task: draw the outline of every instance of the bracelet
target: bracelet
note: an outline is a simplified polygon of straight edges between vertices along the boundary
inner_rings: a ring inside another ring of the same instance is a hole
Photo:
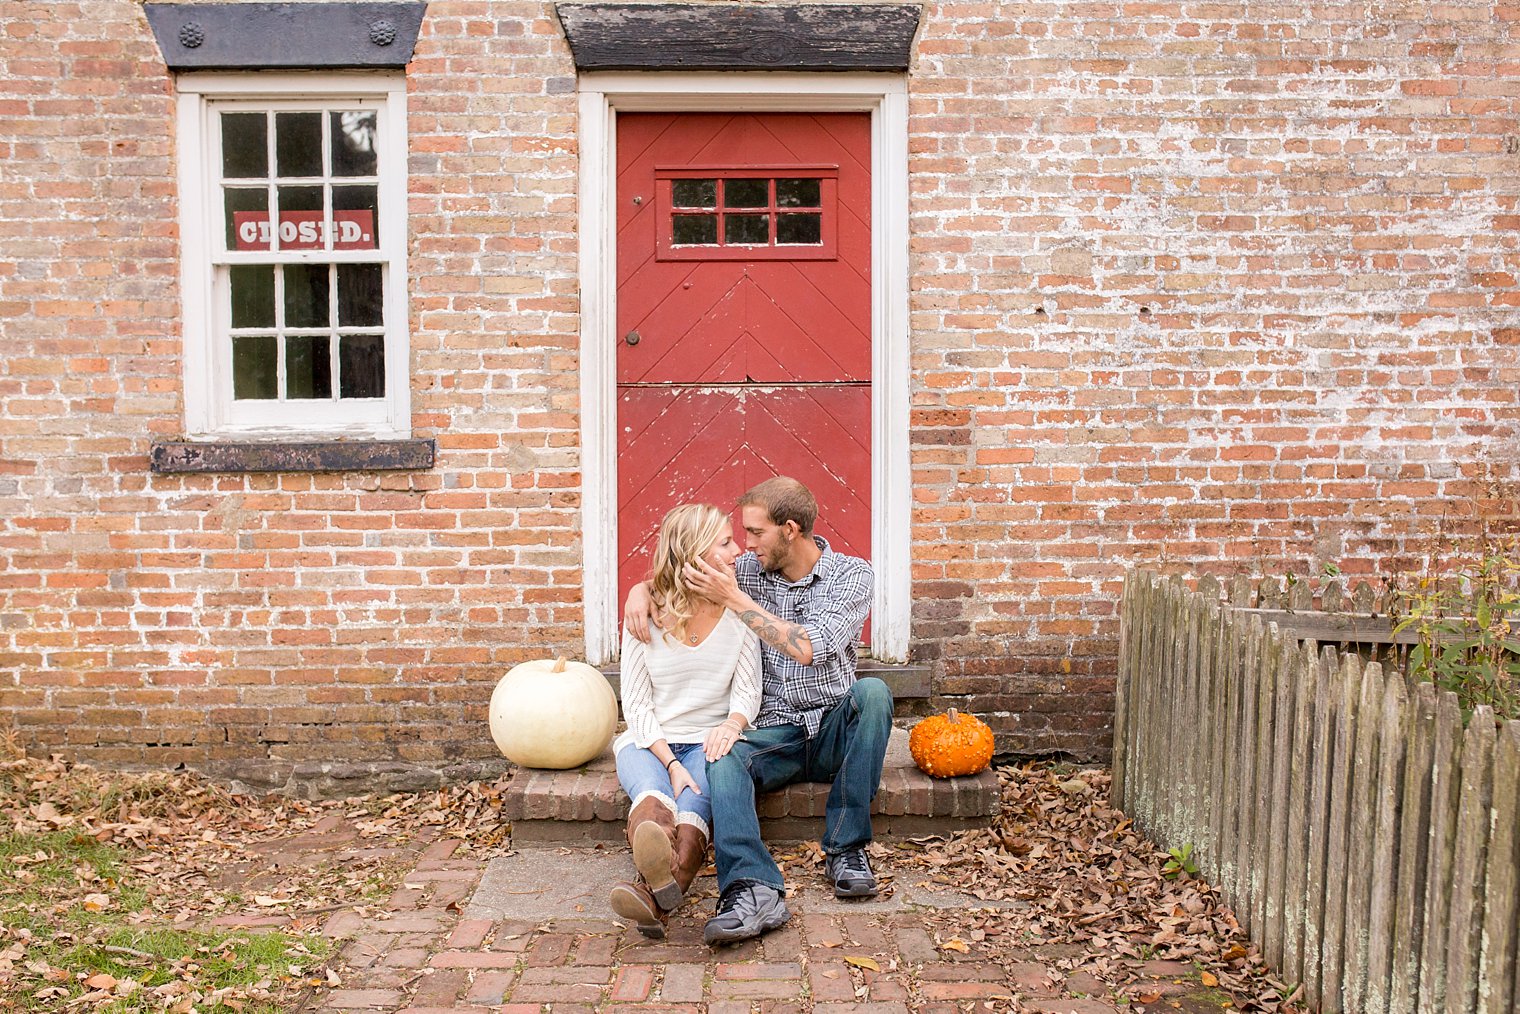
[[[673,756],[665,765],[665,769],[669,772],[671,765],[679,763],[679,758]]]
[[[742,733],[743,729],[742,725],[732,719],[725,719],[719,726],[728,726],[734,729],[736,733]]]

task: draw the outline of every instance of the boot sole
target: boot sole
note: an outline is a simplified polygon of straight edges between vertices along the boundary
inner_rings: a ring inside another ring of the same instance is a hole
[[[755,927],[744,925],[730,929],[714,926],[711,920],[704,928],[704,942],[710,945],[721,943],[737,942],[755,938],[770,930],[778,928],[789,921],[790,913],[784,904],[779,904],[761,917]]]
[[[676,882],[672,870],[672,850],[670,838],[662,828],[652,822],[643,822],[635,829],[632,842],[634,864],[662,909],[670,911],[680,904],[684,893]]]
[[[620,917],[633,923],[641,934],[652,939],[665,939],[665,928],[657,912],[651,911],[638,893],[622,885],[617,885],[611,890],[610,903],[614,913]]]

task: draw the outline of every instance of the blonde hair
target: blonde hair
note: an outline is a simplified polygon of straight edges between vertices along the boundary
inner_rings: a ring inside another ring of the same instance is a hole
[[[682,640],[686,639],[686,623],[695,614],[697,595],[686,584],[684,566],[700,557],[725,531],[732,532],[730,517],[727,513],[710,504],[687,504],[675,508],[667,513],[661,523],[654,550],[650,581],[651,597],[667,632]]]

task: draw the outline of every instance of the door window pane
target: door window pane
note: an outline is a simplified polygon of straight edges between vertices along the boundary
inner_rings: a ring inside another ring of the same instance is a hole
[[[229,178],[266,178],[268,174],[267,129],[268,118],[264,112],[252,113],[224,113],[221,117],[223,160],[223,176]]]
[[[284,178],[322,176],[322,118],[320,112],[281,112],[275,114],[277,176]]]
[[[231,324],[233,328],[272,328],[276,327],[274,271],[270,265],[234,265],[230,270]]]
[[[769,217],[765,215],[738,215],[730,214],[725,217],[725,244],[767,244],[769,239]]]
[[[717,188],[715,179],[678,179],[672,181],[672,203],[674,207],[687,208],[715,208],[717,203]]]
[[[329,312],[329,281],[327,265],[292,264],[284,266],[284,324],[288,328],[330,327]]]
[[[717,217],[713,215],[678,215],[672,219],[673,243],[677,245],[712,245],[717,243]]]
[[[821,215],[817,213],[794,213],[777,215],[777,243],[791,245],[816,245],[822,243]]]
[[[379,335],[345,335],[340,338],[339,352],[340,386],[340,398],[374,398],[383,396],[385,375],[384,365],[384,338]]]
[[[331,397],[331,365],[329,351],[329,339],[324,336],[291,336],[286,338],[286,375],[287,399],[326,399]]]
[[[340,327],[377,327],[383,325],[383,297],[381,264],[340,264],[337,268],[338,294],[338,323]]]
[[[377,169],[376,143],[377,139],[377,114],[371,110],[332,112],[331,117],[332,155],[332,176],[375,176]]]
[[[232,339],[233,355],[233,395],[235,399],[245,400],[277,398],[277,340],[271,336],[237,336]]]
[[[761,208],[769,205],[769,181],[765,179],[732,179],[724,181],[724,203],[726,207]]]
[[[820,181],[816,179],[784,179],[776,180],[777,206],[784,208],[816,208],[820,206]]]

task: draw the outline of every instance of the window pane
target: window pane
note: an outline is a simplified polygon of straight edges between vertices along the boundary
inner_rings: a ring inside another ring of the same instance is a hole
[[[385,373],[384,368],[384,337],[379,335],[345,335],[340,338],[340,397],[345,398],[375,398],[384,396]]]
[[[275,307],[275,277],[273,267],[266,265],[234,265],[230,269],[231,324],[233,328],[272,328],[276,326]]]
[[[693,208],[716,208],[716,179],[679,179],[672,181],[672,203],[674,207]]]
[[[795,245],[804,244],[821,245],[821,215],[817,213],[802,213],[800,214],[782,214],[777,216],[777,243]]]
[[[765,179],[737,179],[724,181],[724,202],[726,207],[766,207],[769,202],[769,181]]]
[[[281,186],[277,188],[278,214],[278,247],[283,250],[306,250],[323,249],[322,224],[323,203],[321,186]]]
[[[717,217],[712,215],[680,215],[673,218],[673,243],[677,245],[715,245],[717,241]]]
[[[286,382],[288,399],[325,399],[331,397],[331,366],[329,352],[329,338],[321,336],[291,336],[286,338]]]
[[[730,215],[725,217],[724,240],[726,244],[767,244],[769,240],[769,221],[766,215]]]
[[[268,176],[267,153],[267,114],[261,113],[224,113],[221,117],[223,157],[223,176],[230,178],[263,178]]]
[[[820,207],[820,181],[816,179],[777,179],[776,184],[778,207],[796,207],[815,208]]]
[[[332,176],[373,176],[377,174],[376,142],[377,138],[377,114],[373,111],[331,112]]]
[[[382,266],[377,264],[340,264],[337,268],[338,292],[338,324],[344,327],[377,327],[383,325],[383,311]]]
[[[322,145],[321,114],[317,112],[283,112],[275,114],[277,175],[281,177],[305,177],[322,175]]]
[[[233,397],[240,400],[273,399],[277,397],[277,341],[273,336],[261,337],[238,336],[233,338]]]
[[[337,232],[334,243],[334,249],[375,249],[378,245],[377,213],[378,203],[378,187],[371,185],[333,186],[333,206]]]
[[[268,189],[256,188],[227,188],[224,193],[226,220],[226,242],[228,250],[267,250],[271,248],[271,232],[268,203]]]
[[[284,278],[284,324],[288,328],[329,327],[329,265],[291,264],[283,266]]]

